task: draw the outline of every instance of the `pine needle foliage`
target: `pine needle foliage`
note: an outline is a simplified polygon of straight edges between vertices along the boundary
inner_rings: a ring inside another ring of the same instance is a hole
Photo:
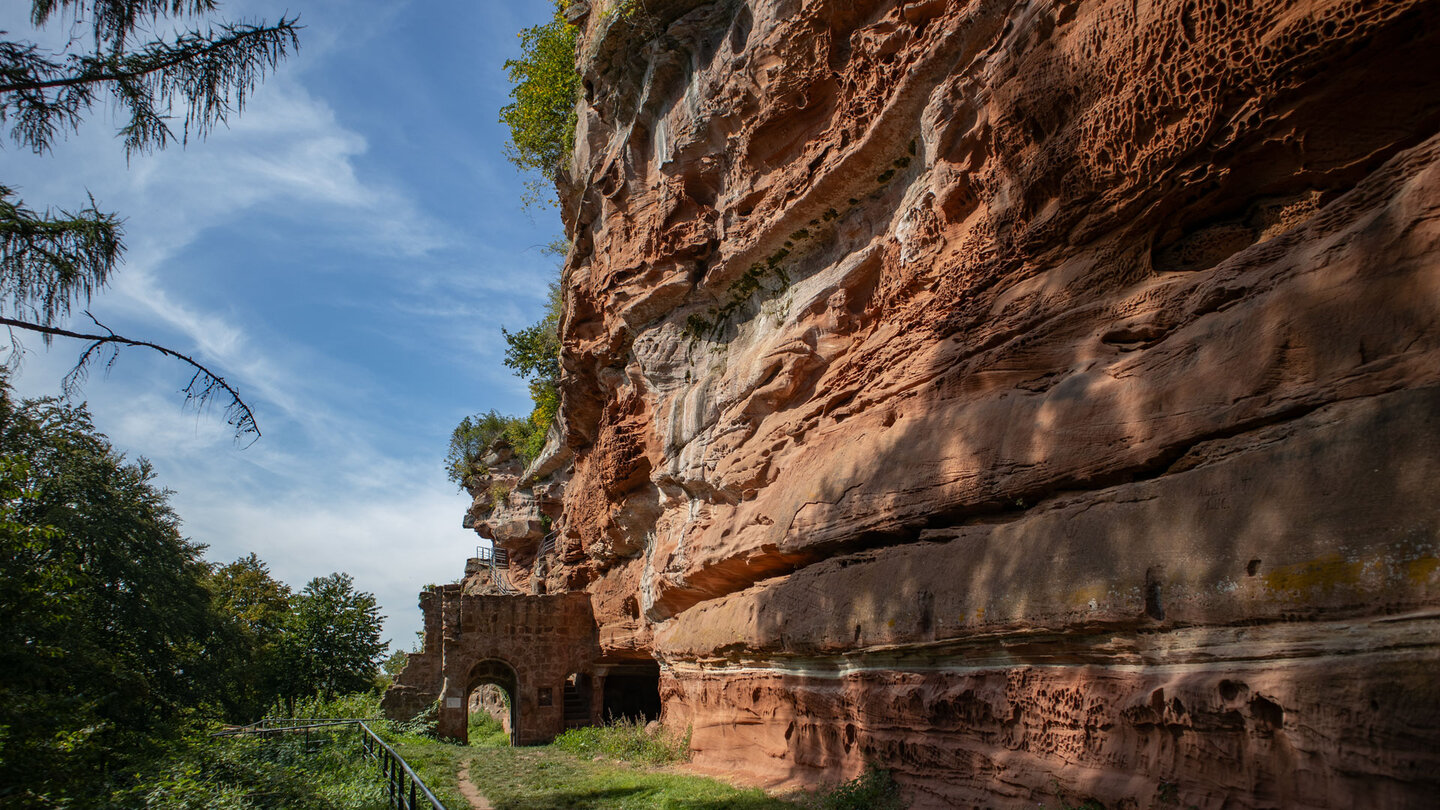
[[[92,294],[104,286],[124,251],[122,222],[114,215],[100,211],[92,197],[82,210],[38,213],[24,206],[9,187],[0,186],[0,301],[0,313],[6,309],[46,326],[69,314],[72,304],[78,301],[88,301]]]
[[[30,21],[36,28],[67,19],[75,30],[88,25],[91,34],[72,37],[58,53],[0,30],[0,135],[40,155],[49,151],[56,139],[77,130],[97,103],[108,102],[123,122],[118,131],[127,157],[206,135],[244,107],[255,86],[298,46],[298,18],[281,17],[276,23],[205,22],[219,8],[217,0],[32,0]],[[83,307],[106,284],[124,257],[122,219],[99,209],[93,197],[81,209],[37,212],[25,206],[10,187],[0,185],[0,323],[11,335],[9,362],[16,363],[23,352],[14,330],[39,333],[47,344],[56,336],[90,341],[66,382],[67,390],[83,380],[89,363],[108,351],[110,364],[120,347],[146,347],[188,363],[196,373],[185,390],[187,400],[203,407],[212,397],[229,398],[225,416],[239,436],[260,436],[253,414],[229,383],[193,358],[149,342],[119,336],[97,323],[104,333],[79,333],[56,326],[75,308]],[[149,38],[163,21],[191,19],[197,26],[166,37]],[[179,136],[171,125],[179,117]]]
[[[127,155],[167,145],[176,138],[168,123],[177,102],[184,110],[181,143],[187,141],[192,130],[201,137],[241,108],[257,83],[298,45],[298,20],[282,18],[274,25],[219,23],[207,29],[182,32],[170,40],[156,40],[132,46],[129,39],[139,25],[167,16],[199,15],[214,10],[217,3],[198,0],[38,0],[32,4],[32,21],[38,28],[60,11],[70,10],[78,19],[91,18],[94,30],[93,45],[87,52],[50,53],[30,42],[0,41],[0,119],[16,144],[43,154],[63,130],[75,131],[99,98],[106,95],[128,119],[121,129]]]

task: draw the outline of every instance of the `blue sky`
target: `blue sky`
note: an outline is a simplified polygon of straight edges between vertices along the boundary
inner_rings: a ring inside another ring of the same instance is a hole
[[[527,388],[502,365],[501,325],[514,329],[539,319],[558,260],[539,248],[560,234],[558,213],[522,210],[523,177],[502,156],[507,130],[496,119],[510,92],[502,62],[518,54],[518,30],[545,21],[553,6],[548,2],[311,0],[222,3],[220,19],[252,21],[299,13],[302,47],[257,89],[244,113],[200,142],[126,160],[106,106],[44,157],[5,143],[0,154],[0,181],[13,187],[30,207],[82,208],[87,189],[102,207],[126,217],[127,261],[112,283],[88,308],[120,334],[161,342],[211,365],[237,387],[255,411],[264,437],[242,450],[219,415],[186,409],[179,391],[190,378],[184,367],[137,350],[125,351],[110,374],[97,369],[82,392],[100,429],[127,455],[149,457],[192,539],[209,545],[208,558],[224,562],[254,551],[296,589],[313,577],[346,570],[381,602],[388,637],[408,649],[421,622],[414,596],[424,584],[456,580],[479,539],[459,526],[468,501],[443,475],[448,434],[464,415],[481,411],[528,412]],[[28,350],[15,384],[23,396],[53,394],[82,347],[60,339],[48,350],[36,338],[21,336]],[[0,29],[28,36],[27,1],[0,10]],[[62,37],[69,29],[53,24],[42,38]]]

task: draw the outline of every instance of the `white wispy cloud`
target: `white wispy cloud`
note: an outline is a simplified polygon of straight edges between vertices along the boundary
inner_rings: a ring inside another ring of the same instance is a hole
[[[524,399],[524,385],[500,365],[499,325],[524,327],[540,312],[555,260],[532,248],[545,239],[515,211],[516,179],[495,145],[475,143],[480,124],[434,120],[412,130],[384,120],[395,100],[370,99],[377,88],[348,86],[331,61],[363,53],[388,65],[385,88],[438,115],[482,96],[493,110],[496,88],[483,84],[463,97],[453,70],[437,78],[433,66],[398,52],[393,32],[420,13],[487,18],[497,30],[478,31],[492,77],[519,27],[544,18],[546,6],[527,22],[517,7],[313,0],[304,4],[302,50],[259,87],[246,110],[204,141],[126,160],[105,109],[44,157],[12,149],[0,153],[0,182],[19,187],[31,206],[82,207],[88,189],[102,206],[126,216],[127,263],[92,309],[120,333],[153,339],[195,356],[236,384],[258,412],[265,439],[240,452],[216,412],[184,412],[176,390],[190,375],[171,362],[139,352],[124,352],[113,374],[96,373],[85,390],[99,427],[124,451],[151,458],[192,538],[211,545],[210,558],[225,561],[254,550],[293,586],[338,569],[354,574],[359,587],[376,593],[390,618],[387,631],[404,646],[420,622],[413,598],[419,586],[455,578],[477,539],[458,526],[467,502],[440,472],[446,434],[461,415]],[[218,272],[220,253],[293,238],[322,260],[313,265],[275,253],[284,264],[252,280]],[[53,390],[78,350],[59,342],[50,353],[35,349],[16,388],[29,396]],[[410,174],[415,164],[376,154],[375,144],[403,133],[408,154],[433,175],[464,175],[447,193],[479,191],[462,199],[432,199]],[[228,0],[222,7],[229,19],[275,18],[288,9],[282,2]],[[390,371],[411,357],[442,369],[437,378],[397,381],[378,369],[383,346]],[[258,284],[302,315],[276,316],[245,287]],[[0,9],[0,28],[24,30],[24,15],[14,6]]]

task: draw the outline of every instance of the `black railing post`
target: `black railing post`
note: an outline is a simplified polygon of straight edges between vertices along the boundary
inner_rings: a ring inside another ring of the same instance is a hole
[[[397,806],[398,802],[398,793],[397,778],[400,770],[396,767],[394,755],[387,756],[389,770],[388,779],[390,802],[392,807]]]
[[[394,806],[397,808],[401,807],[404,772],[395,761],[396,757],[392,754],[392,797]]]

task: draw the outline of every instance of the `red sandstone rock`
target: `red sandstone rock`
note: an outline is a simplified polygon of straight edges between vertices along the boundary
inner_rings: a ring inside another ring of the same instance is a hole
[[[787,784],[849,777],[869,759],[894,769],[916,807],[1006,806],[1093,798],[1111,807],[1427,807],[1440,789],[1440,700],[1433,677],[1440,650],[1440,4],[1429,0],[905,2],[651,0],[629,18],[598,2],[584,19],[580,132],[561,196],[573,248],[566,265],[561,429],[525,484],[561,481],[553,553],[501,513],[477,524],[516,552],[530,588],[590,591],[602,656],[660,658],[667,723],[694,726],[695,762]]]

